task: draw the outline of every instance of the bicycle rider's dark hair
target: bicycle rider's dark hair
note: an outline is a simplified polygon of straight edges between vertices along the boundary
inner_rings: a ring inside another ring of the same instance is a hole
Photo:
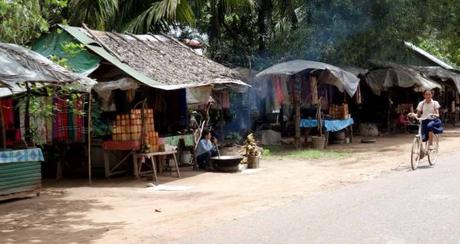
[[[430,92],[433,96],[434,94],[434,90],[430,89],[426,89],[428,90],[425,90],[423,94],[426,94],[426,92]]]

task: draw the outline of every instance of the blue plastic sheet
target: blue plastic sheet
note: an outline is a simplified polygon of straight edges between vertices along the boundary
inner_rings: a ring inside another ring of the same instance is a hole
[[[323,127],[325,127],[327,132],[334,132],[342,130],[348,127],[349,126],[354,124],[354,122],[353,118],[348,118],[350,119],[340,120],[323,120]],[[301,119],[300,123],[300,127],[303,128],[313,128],[317,127],[318,123],[317,120],[309,119]]]

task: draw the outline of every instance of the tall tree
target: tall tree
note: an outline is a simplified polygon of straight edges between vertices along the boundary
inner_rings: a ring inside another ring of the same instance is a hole
[[[0,41],[21,44],[27,44],[48,30],[49,26],[62,21],[62,12],[67,4],[67,0],[0,0]]]

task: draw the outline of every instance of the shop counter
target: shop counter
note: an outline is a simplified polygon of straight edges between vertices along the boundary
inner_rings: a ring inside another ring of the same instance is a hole
[[[104,152],[104,163],[105,177],[109,178],[108,177],[126,172],[126,170],[116,170],[123,164],[128,160],[128,158],[132,157],[133,164],[134,170],[134,175],[136,175],[137,170],[137,166],[135,156],[136,151],[140,150],[141,145],[140,141],[105,141],[102,145]],[[111,167],[109,157],[109,151],[126,151],[127,153],[124,158],[115,165],[116,166]]]
[[[350,139],[351,143],[353,139],[353,131],[352,126],[354,123],[353,117],[348,119],[338,120],[322,120],[326,135],[326,146],[328,143],[329,132],[337,132],[345,129]],[[300,123],[300,127],[303,128],[307,128],[307,129],[305,133],[305,138],[306,140],[308,136],[311,128],[317,128],[318,126],[318,121],[314,119],[301,119]]]
[[[353,117],[348,119],[340,120],[322,120],[323,124],[323,126],[326,130],[328,132],[336,132],[347,128],[353,125],[354,123]],[[318,121],[313,119],[301,119],[300,123],[300,127],[303,128],[316,128],[318,125]]]
[[[32,194],[33,193],[38,193],[38,191],[41,187],[41,162],[44,161],[43,155],[41,149],[37,148],[32,149],[1,151],[0,154],[0,200],[2,200],[19,197]]]

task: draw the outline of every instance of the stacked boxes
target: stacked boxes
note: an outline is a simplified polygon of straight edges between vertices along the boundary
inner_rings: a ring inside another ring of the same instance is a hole
[[[344,104],[340,105],[331,105],[329,108],[329,115],[334,119],[346,119],[350,118],[349,110],[348,108],[348,104]]]
[[[115,141],[132,141],[141,140],[142,132],[142,109],[132,109],[129,114],[117,115],[114,124],[112,128],[112,139]],[[144,110],[145,116],[145,140],[148,145],[150,145],[153,150],[157,151],[159,147],[160,142],[158,133],[155,132],[154,121],[154,114],[153,109]]]

